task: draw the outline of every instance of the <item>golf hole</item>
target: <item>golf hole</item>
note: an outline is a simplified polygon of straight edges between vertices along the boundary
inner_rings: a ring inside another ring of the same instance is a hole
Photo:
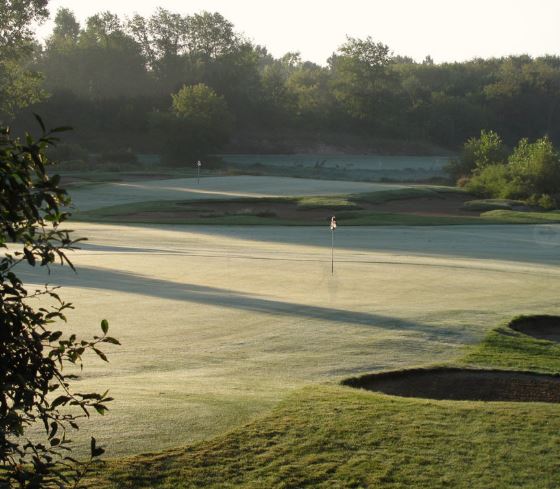
[[[543,315],[539,316],[522,317],[515,320],[510,323],[510,328],[514,330],[538,339],[543,339],[555,342],[560,342],[560,317],[556,316]]]
[[[343,381],[344,385],[397,396],[444,400],[496,401],[519,402],[545,402],[556,403],[560,402],[560,377],[550,375],[490,370],[477,370],[453,368],[436,368],[434,369],[417,369],[368,375]]]

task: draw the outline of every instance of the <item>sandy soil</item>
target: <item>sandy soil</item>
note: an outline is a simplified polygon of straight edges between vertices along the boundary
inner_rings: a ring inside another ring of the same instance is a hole
[[[511,372],[456,369],[442,369],[427,370],[420,369],[394,373],[390,372],[349,380],[346,384],[351,386],[393,395],[444,400],[500,401],[517,402],[560,402],[560,378],[553,376]]]
[[[548,340],[556,342],[560,342],[560,317],[556,316],[536,316],[523,320],[517,321],[510,327],[515,330],[536,338]]]

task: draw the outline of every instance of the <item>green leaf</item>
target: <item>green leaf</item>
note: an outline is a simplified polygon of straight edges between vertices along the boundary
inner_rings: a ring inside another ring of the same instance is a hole
[[[39,124],[41,128],[43,133],[46,133],[46,127],[42,119],[38,114],[35,113],[33,114],[35,118]]]
[[[56,128],[55,128],[50,131],[52,133],[63,132],[72,131],[74,127],[70,126],[61,126]]]
[[[56,341],[57,340],[61,337],[63,333],[61,331],[58,331],[51,333],[49,337],[49,341],[52,342]]]
[[[95,348],[93,348],[94,352],[103,360],[106,362],[108,362],[108,360],[105,354],[101,351]]]
[[[68,403],[71,399],[69,396],[58,396],[51,404],[51,409],[53,409],[61,405]]]
[[[108,410],[107,407],[101,404],[97,404],[93,406],[94,408],[98,413],[99,414],[103,416]]]
[[[32,251],[27,248],[24,248],[23,251],[28,263],[32,266],[35,266],[36,262],[35,257],[32,252]]]
[[[109,324],[107,320],[105,319],[101,321],[101,328],[104,334],[107,334],[109,328]]]
[[[103,339],[103,342],[112,344],[117,345],[121,345],[121,343],[116,339],[112,337],[107,337]]]

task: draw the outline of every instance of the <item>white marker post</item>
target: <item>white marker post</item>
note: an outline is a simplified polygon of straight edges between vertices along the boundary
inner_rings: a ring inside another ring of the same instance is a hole
[[[198,160],[197,163],[197,184],[201,183],[200,182],[200,171],[202,164],[200,160]]]
[[[335,216],[332,216],[330,222],[331,238],[331,274],[334,274],[334,233],[337,227],[336,220]]]

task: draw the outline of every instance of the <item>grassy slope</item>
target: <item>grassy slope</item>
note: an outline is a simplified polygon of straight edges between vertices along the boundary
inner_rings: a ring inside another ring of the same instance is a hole
[[[550,341],[534,338],[513,330],[506,325],[494,329],[488,334],[483,343],[476,347],[464,357],[463,362],[467,364],[512,370],[522,370],[556,374],[560,372],[560,345]]]
[[[398,213],[360,211],[360,203],[375,204],[395,200],[423,197],[436,197],[446,193],[463,191],[447,187],[423,186],[416,188],[412,188],[342,196],[319,196],[288,198],[271,198],[259,199],[255,198],[235,199],[235,201],[248,204],[261,203],[273,204],[279,202],[294,202],[302,210],[323,208],[336,209],[341,211],[338,217],[341,224],[348,226],[401,225],[418,226],[480,224],[537,224],[545,222],[560,222],[560,213],[517,212],[504,210],[484,212],[480,217],[428,216]],[[313,225],[322,226],[325,222],[314,219],[289,220],[271,216],[261,216],[245,212],[241,214],[225,214],[212,217],[190,218],[173,214],[185,210],[185,202],[167,201],[152,201],[107,207],[73,215],[75,220],[98,222],[114,222],[119,223],[130,222],[132,214],[140,213],[144,215],[135,217],[132,222],[149,224],[154,223],[181,224],[240,225]],[[204,201],[197,201],[197,207],[204,207]]]
[[[361,488],[372,487],[395,488],[518,488],[550,489],[560,487],[560,406],[552,404],[457,402],[399,398],[336,386],[314,386],[298,391],[280,404],[271,414],[233,432],[185,449],[109,462],[90,482],[90,487],[109,488],[147,487],[156,488],[270,488]],[[532,340],[504,326],[490,333],[486,340],[468,354],[464,361],[472,365],[488,365],[560,373],[559,346],[549,342]]]
[[[484,213],[483,216],[490,219],[496,219],[518,224],[534,224],[560,222],[560,211],[536,212],[528,212],[504,210],[495,210]]]

